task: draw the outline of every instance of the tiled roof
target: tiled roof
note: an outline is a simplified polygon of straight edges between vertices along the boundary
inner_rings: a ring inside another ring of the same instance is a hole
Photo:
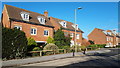
[[[54,26],[52,24],[47,17],[46,17],[42,14],[41,14],[34,12],[33,12],[23,9],[12,6],[8,5],[5,5],[6,8],[8,13],[9,18],[15,19],[18,20],[22,20],[22,18],[20,14],[22,12],[28,12],[30,17],[29,23],[30,22],[32,22],[36,24],[40,24],[40,23],[37,18],[38,16],[42,16],[45,17],[46,23],[45,21],[45,25]]]
[[[118,36],[116,35],[111,31],[113,30],[102,30],[104,29],[94,28],[99,30],[102,31],[106,36],[113,36],[111,37],[115,36],[113,35]],[[111,32],[111,35],[109,33],[107,32]]]
[[[67,23],[66,28],[62,26],[59,22],[64,21],[66,20],[59,19],[57,18],[51,17],[55,22],[56,23],[60,26],[58,27],[61,27],[68,30],[75,30],[75,29],[72,25],[74,24],[72,22],[66,21]],[[78,28],[77,32],[78,31],[79,31],[83,33],[83,31]]]

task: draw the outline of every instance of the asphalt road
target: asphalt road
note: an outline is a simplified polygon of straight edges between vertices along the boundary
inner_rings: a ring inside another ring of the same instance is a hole
[[[44,68],[42,67],[48,68],[46,67],[51,68],[56,68],[54,67],[61,68],[74,68],[72,67],[76,68],[83,67],[89,67],[87,68],[93,67],[91,68],[98,66],[97,68],[99,67],[103,68],[103,66],[107,66],[107,68],[109,67],[110,68],[114,67],[115,68],[119,68],[120,64],[120,49],[116,48],[110,48],[112,49],[108,49],[112,51],[105,53],[101,53],[87,54],[83,56],[78,56],[70,58],[68,58],[60,59],[51,61],[36,63],[30,64],[19,66],[21,67],[18,66],[17,68]]]

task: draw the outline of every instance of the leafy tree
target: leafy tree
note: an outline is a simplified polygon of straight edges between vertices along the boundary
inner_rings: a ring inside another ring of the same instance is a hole
[[[27,50],[27,39],[24,32],[17,29],[13,29],[5,28],[3,26],[2,31],[2,58],[5,59],[11,59],[20,58],[24,58],[26,56]]]
[[[33,45],[37,46],[37,44],[35,40],[33,38],[29,37],[28,39],[27,37],[28,43],[27,45],[29,46]]]
[[[69,46],[70,46],[71,42],[71,38],[72,39],[70,36],[70,35],[66,37],[65,38],[65,44]]]
[[[47,44],[52,43],[54,43],[54,39],[52,37],[48,37],[47,42]]]
[[[58,47],[66,45],[65,40],[64,31],[63,33],[62,29],[58,29],[55,33],[54,37],[55,43]]]
[[[90,40],[89,39],[90,44],[94,44],[94,41]]]
[[[28,39],[27,37],[28,43],[27,42],[28,47],[27,45],[27,50],[28,52],[33,50],[33,48],[37,46],[37,44],[35,40],[33,38],[29,37]]]
[[[55,43],[58,47],[64,49],[61,47],[66,46],[70,46],[71,42],[70,43],[71,39],[70,35],[66,36],[65,37],[63,30],[62,32],[62,28],[58,29],[55,33],[54,38]]]

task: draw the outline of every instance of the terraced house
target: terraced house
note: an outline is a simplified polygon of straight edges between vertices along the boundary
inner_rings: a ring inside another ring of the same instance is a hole
[[[94,41],[95,44],[106,44],[106,46],[111,47],[113,47],[119,44],[120,44],[120,40],[119,42],[120,38],[120,36],[118,34],[115,30],[105,30],[97,28],[96,28],[88,35],[88,39]]]
[[[82,43],[82,33],[84,32],[79,29],[77,23],[76,25],[70,22],[63,20],[52,17],[50,17],[50,20],[51,22],[55,28],[54,27],[55,31],[58,29],[62,28],[62,29],[64,32],[65,36],[69,36],[69,34],[72,39],[71,40],[71,46],[75,44],[75,33],[76,35],[76,43],[77,45],[81,45]],[[76,27],[76,34],[75,31],[75,25]]]
[[[27,37],[32,37],[37,43],[41,45],[41,44],[45,44],[47,39],[48,39],[48,36],[52,37],[54,36],[54,32],[61,27],[62,27],[64,32],[65,32],[65,36],[66,35],[70,34],[72,38],[71,43],[71,45],[74,45],[75,33],[75,26],[77,26],[76,35],[76,41],[78,45],[81,45],[82,41],[82,35],[83,31],[81,31],[78,27],[78,25],[74,25],[73,23],[63,20],[51,17],[48,16],[48,12],[46,11],[45,10],[44,14],[40,14],[35,12],[33,12],[23,9],[8,5],[4,5],[4,8],[2,14],[2,25],[5,27],[9,28],[13,29],[11,28],[16,28],[21,30],[25,32]]]

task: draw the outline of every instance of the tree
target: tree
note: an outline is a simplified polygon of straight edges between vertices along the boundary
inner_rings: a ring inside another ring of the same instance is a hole
[[[68,47],[69,45],[70,47],[71,41],[72,38],[70,36],[70,35],[66,37],[65,38],[65,43]]]
[[[61,28],[59,29],[55,32],[54,39],[56,45],[60,48],[62,48],[64,46],[70,46],[71,42],[70,43],[71,39],[70,35],[69,35],[65,37],[64,32],[63,33],[62,28]]]
[[[37,46],[37,44],[35,40],[33,38],[29,37],[28,39],[27,37],[28,43],[27,45],[29,46],[33,45]]]
[[[52,43],[54,43],[54,39],[52,37],[48,37],[47,42],[47,44]]]
[[[5,28],[3,26],[2,31],[2,58],[5,59],[9,59],[22,58],[26,56],[27,50],[27,39],[24,32],[17,29],[13,29]]]
[[[64,42],[65,38],[64,33],[62,30],[63,29],[58,29],[55,33],[54,38],[55,44],[59,47],[66,45],[65,44],[65,40]]]
[[[94,41],[90,40],[89,39],[90,44],[94,44]]]
[[[27,42],[28,47],[27,45],[27,50],[28,52],[33,50],[33,48],[37,46],[37,44],[35,40],[33,38],[29,37],[28,39],[27,37],[28,44]]]

